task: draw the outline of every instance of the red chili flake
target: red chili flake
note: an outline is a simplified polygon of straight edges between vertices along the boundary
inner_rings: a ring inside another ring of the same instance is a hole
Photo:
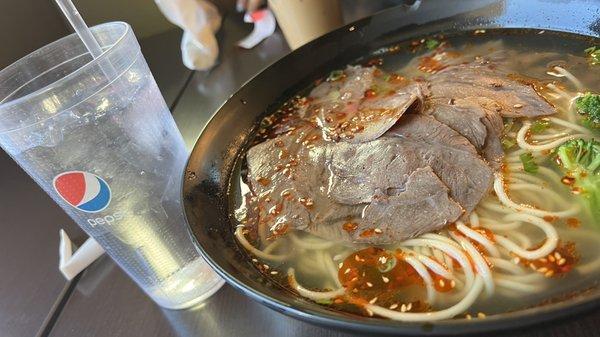
[[[372,98],[376,96],[377,96],[377,92],[375,90],[371,89],[367,89],[364,93],[364,97],[367,98]]]
[[[314,202],[311,198],[307,197],[300,197],[298,200],[301,204],[308,208],[312,208],[313,204],[314,206]]]
[[[556,221],[558,218],[559,217],[548,215],[547,215],[543,217],[544,220],[551,223],[552,222]]]
[[[271,229],[272,234],[276,235],[274,236],[279,236],[284,234],[288,232],[289,228],[289,224],[285,223],[281,223],[276,225]]]
[[[566,185],[571,186],[575,183],[575,179],[574,177],[566,176],[561,179],[561,182]]]
[[[257,182],[263,186],[268,186],[271,182],[272,181],[268,178],[263,177],[259,177],[258,179],[257,177]]]
[[[358,224],[353,222],[347,222],[342,225],[342,227],[343,229],[348,232],[352,232],[356,230],[358,228]]]
[[[575,218],[567,218],[566,221],[567,226],[571,227],[572,228],[579,228],[581,223],[581,222],[579,219]]]
[[[388,82],[397,84],[401,83],[405,81],[405,78],[396,73],[391,73],[388,79]]]
[[[383,59],[381,58],[375,58],[366,62],[365,66],[382,66],[383,64]]]
[[[365,238],[370,237],[375,234],[375,230],[371,228],[372,229],[367,229],[362,232],[361,233],[359,236]]]
[[[418,69],[424,72],[432,73],[436,73],[436,72],[445,68],[446,66],[441,63],[430,56],[424,56],[426,57],[422,57],[419,64]]]

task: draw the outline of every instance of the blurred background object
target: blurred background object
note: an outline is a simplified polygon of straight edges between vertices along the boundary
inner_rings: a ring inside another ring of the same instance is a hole
[[[275,15],[278,23],[291,49],[295,49],[324,34],[335,29],[343,24],[339,0],[269,0],[268,3]]]
[[[3,68],[29,53],[71,32],[68,25],[62,18],[53,1],[39,0],[20,0],[18,1],[0,1],[0,44],[7,47],[0,49],[0,68]],[[137,37],[141,40],[159,35],[178,28],[164,17],[153,0],[73,0],[75,5],[86,19],[86,23],[91,26],[104,22],[121,20],[127,22],[132,26]],[[339,0],[342,6],[342,17],[344,24],[386,8],[404,3],[406,0]],[[239,20],[243,21],[243,14],[236,14],[236,0],[212,0],[223,16],[234,15],[239,16]],[[244,0],[237,7],[239,11],[257,8],[266,1]]]
[[[221,16],[215,5],[208,1],[204,0],[155,0],[155,2],[166,18],[172,23],[180,27],[184,32],[181,43],[182,61],[187,68],[193,70],[205,70],[211,68],[216,62],[218,55],[218,43],[215,36],[221,25]]]

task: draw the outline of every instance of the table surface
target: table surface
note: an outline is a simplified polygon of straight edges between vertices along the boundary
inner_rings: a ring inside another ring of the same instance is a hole
[[[158,308],[108,257],[102,257],[71,282],[66,282],[57,269],[58,259],[58,230],[63,227],[77,244],[85,240],[85,235],[72,221],[5,153],[0,152],[0,189],[11,192],[0,196],[0,337],[45,336],[246,336],[352,336],[348,333],[314,326],[288,317],[267,308],[242,295],[227,285],[200,306],[187,310],[175,311]],[[290,51],[279,31],[252,50],[243,50],[235,46],[235,42],[249,33],[252,27],[243,23],[239,15],[226,15],[222,29],[218,34],[221,46],[219,64],[209,72],[192,72],[181,66],[179,48],[180,32],[172,31],[142,41],[143,52],[189,148],[193,145],[197,137],[212,114],[240,85],[264,68]],[[499,333],[504,336],[600,336],[600,309],[587,314],[519,331]],[[361,8],[345,6],[345,18],[352,19],[380,9],[386,1],[372,2],[362,1]],[[22,212],[26,204],[28,212]]]

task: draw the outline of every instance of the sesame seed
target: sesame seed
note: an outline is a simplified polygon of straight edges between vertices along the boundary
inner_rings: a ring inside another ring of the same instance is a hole
[[[549,254],[548,259],[550,262],[555,262],[556,260],[554,256],[550,255]]]
[[[554,271],[553,270],[549,270],[543,275],[548,278],[553,276],[554,275]]]
[[[486,316],[483,312],[479,312],[477,315],[478,318],[485,318]]]
[[[343,262],[340,262],[338,265],[338,269],[341,269],[343,266]]]
[[[368,282],[366,282],[366,284],[368,287],[372,287],[374,285],[372,283]]]
[[[358,291],[355,287],[352,291],[353,293],[357,293]]]
[[[389,282],[389,278],[388,278],[384,276],[382,276],[382,279],[384,283],[388,283]]]
[[[445,283],[444,279],[440,279],[439,281],[439,285],[442,287],[445,287]]]
[[[513,107],[516,108],[521,108],[524,106],[521,104],[514,104]]]
[[[472,319],[472,316],[470,314],[466,314],[465,318],[466,316],[466,320],[467,318],[468,320]]]
[[[452,281],[451,279],[450,284],[453,289],[456,285],[456,282],[453,280]]]
[[[379,259],[379,261],[383,264],[385,264],[387,261],[387,257],[383,256],[382,255]]]
[[[256,262],[255,263],[259,261],[255,258],[254,259],[253,257],[252,262]]]
[[[410,311],[412,308],[412,303],[409,303],[406,308],[407,311]]]
[[[374,231],[375,233],[380,234],[382,233],[382,230],[378,228],[375,228]]]
[[[344,274],[348,274],[351,270],[352,269],[348,268],[344,271]]]
[[[398,306],[398,305],[399,304],[395,303],[393,304],[388,308],[392,310],[393,310],[399,307]]]
[[[406,312],[406,306],[407,305],[403,304],[402,303],[400,311],[402,312]]]
[[[520,262],[520,258],[518,257],[516,257],[512,260],[514,264],[519,264]]]
[[[547,263],[549,261],[545,258],[540,258],[539,260],[543,263]]]
[[[566,263],[566,259],[562,258],[561,259],[557,261],[557,265],[561,266],[565,264]]]
[[[350,280],[352,282],[359,280],[358,279],[358,277],[355,277]]]
[[[361,261],[360,260],[359,256],[357,255],[354,256],[354,257],[357,262]]]
[[[279,274],[278,273],[277,271],[271,271],[270,274],[275,275]]]
[[[559,252],[555,252],[555,254],[554,254],[556,259],[560,260],[562,257],[560,253]]]
[[[366,309],[367,313],[369,316],[373,316],[373,312],[369,309]]]
[[[544,267],[537,269],[538,272],[543,273],[547,272],[548,270],[548,268]]]
[[[264,269],[268,270],[270,267],[268,265],[264,264],[263,265]]]
[[[531,269],[535,270],[538,268],[535,266],[536,265],[532,263],[529,265]]]
[[[378,297],[375,297],[369,301],[370,304],[374,304],[378,299]]]

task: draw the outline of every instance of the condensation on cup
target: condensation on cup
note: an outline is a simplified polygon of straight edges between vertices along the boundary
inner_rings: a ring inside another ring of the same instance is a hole
[[[175,309],[192,306],[214,293],[223,283],[202,258],[187,229],[181,202],[181,180],[188,155],[182,138],[148,67],[130,26],[122,21],[97,26],[91,29],[105,53],[93,60],[77,36],[71,35],[38,50],[0,72],[0,145],[87,233],[94,238],[117,263],[146,293],[162,306]]]

